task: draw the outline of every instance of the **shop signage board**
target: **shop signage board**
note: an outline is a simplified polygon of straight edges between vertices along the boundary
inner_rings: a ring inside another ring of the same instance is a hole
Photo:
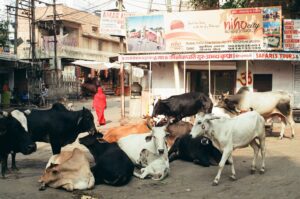
[[[289,19],[285,19],[284,22],[284,38],[283,40],[284,44],[283,44],[285,52],[286,51],[300,51],[300,19],[296,20]]]

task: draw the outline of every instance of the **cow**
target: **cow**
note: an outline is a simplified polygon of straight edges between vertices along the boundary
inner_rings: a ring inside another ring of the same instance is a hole
[[[117,142],[120,138],[125,137],[128,135],[133,134],[146,133],[150,131],[152,127],[152,124],[149,117],[147,120],[136,124],[129,124],[122,126],[114,127],[107,130],[104,134],[103,139],[110,143],[112,143]]]
[[[198,113],[199,112],[207,113],[211,113],[213,105],[213,104],[211,100],[208,96],[203,93],[195,92],[189,92],[191,93],[186,93],[179,95],[175,95],[163,100],[158,100],[154,107],[152,115],[152,117],[154,117],[158,115],[164,115],[168,117],[172,117],[175,118],[174,123],[175,123],[185,117],[194,115]]]
[[[222,157],[219,163],[219,169],[217,175],[213,181],[213,185],[218,185],[223,168],[227,160],[231,165],[232,176],[230,176],[232,180],[236,180],[235,171],[233,163],[232,153],[234,149],[246,147],[249,145],[253,148],[254,152],[254,158],[252,162],[251,169],[251,174],[255,173],[256,169],[256,160],[258,156],[259,150],[261,151],[262,161],[260,172],[262,175],[265,171],[265,129],[264,125],[265,121],[263,117],[259,113],[255,111],[250,111],[237,116],[233,118],[220,118],[215,116],[211,114],[207,114],[203,116],[197,116],[193,127],[191,132],[192,138],[196,138],[198,136],[205,136],[212,140],[213,144],[217,148],[222,151]],[[257,138],[259,141],[259,145],[256,141]]]
[[[133,173],[134,169],[134,165],[124,151],[121,150],[117,143],[109,143],[102,139],[102,134],[98,133],[92,135],[88,135],[84,137],[79,139],[80,144],[82,144],[87,147],[92,154],[95,160],[96,164],[91,170],[95,178],[96,185],[97,184],[103,183],[115,186],[119,186],[126,185],[131,180]]]
[[[140,153],[140,157],[138,160],[139,165],[142,167],[139,174],[135,170],[134,175],[139,178],[144,179],[148,176],[149,176],[154,180],[162,180],[168,175],[170,171],[168,158],[164,156],[160,156],[146,149],[143,149]]]
[[[94,123],[94,119],[91,111],[83,107],[83,109],[78,111],[74,111],[64,110],[63,105],[57,105],[48,110],[32,110],[28,116],[27,114],[28,125],[28,129],[33,141],[50,142],[53,154],[59,154],[62,147],[75,141],[79,133],[85,132],[87,131],[93,134],[97,131]]]
[[[90,169],[90,165],[88,160],[84,153],[76,147],[73,151],[62,151],[59,155],[55,155],[50,158],[47,165],[51,165],[45,168],[44,175],[41,176],[39,181],[41,184],[40,190],[45,190],[47,186],[54,188],[63,188],[68,191],[90,189],[94,187],[95,181],[94,177]]]
[[[0,149],[1,169],[1,173],[3,178],[5,178],[5,174],[7,170],[7,162],[8,154],[12,151],[16,153],[20,152],[26,155],[33,153],[37,148],[35,143],[31,139],[30,135],[27,131],[27,123],[26,118],[23,113],[17,110],[13,110],[10,114],[6,113],[4,117],[0,118]],[[12,169],[16,169],[15,163],[15,159],[12,157]]]
[[[197,138],[192,138],[191,135],[187,134],[182,137],[177,138],[174,144],[169,151],[169,162],[171,162],[177,159],[181,159],[187,161],[194,162],[194,163],[205,167],[209,167],[211,165],[215,165],[220,162],[222,155],[222,154],[218,149],[214,147],[211,141],[207,138],[203,136],[195,137]]]
[[[161,127],[153,127],[149,133],[139,134],[135,134],[129,135],[118,140],[118,144],[122,150],[126,153],[136,167],[142,167],[146,169],[140,171],[153,171],[153,169],[147,167],[157,166],[157,164],[141,165],[141,161],[146,162],[142,160],[149,157],[148,161],[150,163],[154,161],[153,156],[148,154],[144,155],[143,149],[146,149],[157,156],[157,158],[162,158],[157,162],[165,161],[164,165],[160,163],[158,167],[155,168],[155,173],[148,173],[147,176],[141,175],[144,173],[138,172],[134,172],[135,177],[142,177],[144,178],[150,175],[160,176],[161,174],[160,180],[167,176],[169,172],[169,165],[166,142],[166,126]]]
[[[242,87],[235,95],[231,96],[226,96],[222,98],[219,102],[222,106],[231,111],[238,112],[236,113],[245,112],[250,110],[254,110],[261,114],[265,119],[275,116],[276,117],[280,117],[283,122],[281,122],[282,126],[280,134],[279,139],[283,139],[286,122],[290,125],[292,133],[292,139],[295,135],[294,127],[295,123],[293,119],[291,107],[291,96],[287,93],[283,91],[256,92],[251,92],[248,87]]]
[[[178,121],[178,122],[170,124],[167,125],[166,129],[167,133],[168,133],[166,138],[168,149],[170,149],[173,145],[176,139],[181,137],[187,134],[189,134],[193,126],[191,123],[183,121]]]

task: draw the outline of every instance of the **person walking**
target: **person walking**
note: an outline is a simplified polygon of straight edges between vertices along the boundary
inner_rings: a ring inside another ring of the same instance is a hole
[[[92,106],[93,108],[96,112],[98,119],[98,126],[105,125],[106,123],[106,121],[104,115],[104,110],[105,110],[107,106],[106,101],[106,97],[101,87],[98,87],[97,92],[94,97]]]

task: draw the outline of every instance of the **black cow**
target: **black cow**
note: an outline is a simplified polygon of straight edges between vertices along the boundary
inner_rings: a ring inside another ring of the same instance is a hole
[[[79,111],[72,111],[64,110],[63,105],[57,105],[48,110],[32,110],[28,116],[27,114],[28,125],[28,129],[33,141],[50,142],[52,149],[53,154],[59,154],[62,147],[75,141],[79,133],[88,131],[95,134],[96,130],[92,113],[87,109],[83,107],[83,109]]]
[[[7,169],[7,162],[8,154],[12,151],[16,152],[14,153],[20,152],[24,154],[25,155],[31,154],[32,152],[36,151],[36,145],[31,139],[30,134],[29,134],[18,120],[10,114],[9,115],[2,118],[0,118],[0,157],[2,165],[1,168],[1,173],[3,178],[5,178],[5,174]],[[15,160],[13,155],[12,160],[12,166],[14,169],[15,165]],[[24,114],[20,112],[19,112],[19,114]],[[15,110],[15,112],[17,111],[19,110]]]
[[[164,115],[170,117],[174,117],[175,119],[174,123],[175,122],[179,121],[183,118],[185,117],[194,115],[198,113],[198,112],[211,113],[213,105],[213,104],[210,98],[206,95],[202,93],[194,92],[189,92],[191,93],[186,93],[179,95],[172,96],[168,98],[163,100],[159,100],[155,105],[153,110],[152,117],[154,117],[158,115]]]
[[[96,164],[91,170],[95,178],[95,184],[105,183],[111,185],[117,186],[121,186],[127,184],[130,180],[133,174],[134,169],[134,165],[124,151],[122,151],[120,147],[115,143],[108,143],[102,139],[102,134],[97,133],[93,135],[88,135],[84,137],[79,139],[79,142],[87,147],[94,157]]]
[[[211,165],[215,165],[221,160],[222,154],[218,149],[213,146],[211,141],[207,138],[202,136],[192,139],[191,135],[187,134],[182,137],[176,139],[176,140],[174,144],[169,151],[169,162],[171,162],[177,159],[181,159],[187,161],[193,162],[197,164],[201,165],[205,167],[209,167]]]

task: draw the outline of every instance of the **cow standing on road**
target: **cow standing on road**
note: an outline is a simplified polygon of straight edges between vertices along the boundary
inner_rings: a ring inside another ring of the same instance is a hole
[[[188,93],[186,93],[179,95],[175,95],[163,100],[159,100],[155,105],[153,110],[152,117],[154,117],[158,115],[164,115],[168,117],[174,117],[175,119],[174,123],[181,120],[182,118],[194,115],[198,113],[199,112],[207,113],[211,113],[213,105],[213,104],[210,98],[206,95],[202,93],[192,92]]]
[[[226,161],[228,160],[231,165],[232,176],[230,176],[232,180],[236,180],[235,171],[233,163],[232,153],[234,149],[246,147],[250,144],[254,151],[254,158],[251,167],[251,173],[254,173],[256,170],[256,161],[260,149],[262,157],[262,163],[260,171],[262,175],[265,171],[265,129],[264,125],[265,121],[261,115],[255,111],[251,111],[240,115],[233,118],[221,118],[208,114],[204,116],[198,116],[195,121],[195,123],[191,132],[192,137],[195,138],[198,136],[204,135],[211,139],[214,145],[223,152],[221,160],[219,164],[219,168],[218,173],[213,182],[213,185],[218,185],[222,171]],[[260,143],[259,145],[256,141],[256,139],[258,139]]]
[[[1,167],[1,173],[3,178],[5,178],[5,174],[7,169],[7,162],[8,154],[14,151],[15,153],[20,152],[26,155],[30,154],[36,150],[36,144],[31,140],[30,135],[27,131],[27,125],[26,118],[23,113],[15,109],[14,111],[0,119],[0,158],[2,166]],[[15,163],[15,159],[12,157],[12,169],[16,169]],[[23,121],[25,117],[25,122]]]

